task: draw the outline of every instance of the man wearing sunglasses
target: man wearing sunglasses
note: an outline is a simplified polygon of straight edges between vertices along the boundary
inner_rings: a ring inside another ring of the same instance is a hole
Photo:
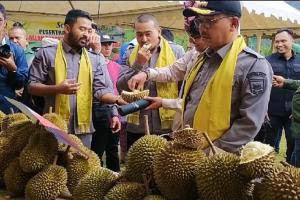
[[[202,38],[209,47],[205,52],[204,56],[198,58],[189,72],[182,71],[185,82],[183,90],[183,124],[187,124],[201,132],[206,132],[216,146],[226,151],[237,153],[243,145],[254,139],[264,120],[268,105],[271,90],[272,70],[266,59],[246,46],[245,42],[238,32],[241,14],[241,5],[239,1],[209,1],[201,4],[201,8],[186,8],[183,13],[186,17],[195,16],[195,22],[198,27]],[[202,148],[207,148],[209,144],[205,143]],[[174,73],[167,78],[172,79]],[[148,77],[152,78],[151,71]]]

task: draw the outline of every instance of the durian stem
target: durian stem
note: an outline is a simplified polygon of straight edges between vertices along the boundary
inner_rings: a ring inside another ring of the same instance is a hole
[[[150,135],[150,133],[148,121],[148,115],[144,115],[144,123],[145,135]]]
[[[150,183],[149,179],[148,179],[146,174],[145,173],[141,176],[143,176],[143,180],[145,187],[147,196],[148,195],[150,194],[149,185],[149,181]]]
[[[15,114],[13,108],[12,107],[10,108],[11,114]]]
[[[53,163],[53,165],[56,165],[58,158],[58,157],[59,156],[55,155]]]
[[[285,167],[294,167],[285,161],[280,161],[281,164]]]
[[[204,132],[202,133],[210,146],[211,149],[214,155],[217,153],[214,145],[210,139],[206,132]]]
[[[51,114],[53,111],[53,109],[51,105],[49,108],[49,113]]]

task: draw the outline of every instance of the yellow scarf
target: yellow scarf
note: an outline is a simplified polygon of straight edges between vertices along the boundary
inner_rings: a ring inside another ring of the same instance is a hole
[[[173,51],[168,43],[168,41],[161,37],[161,50],[159,54],[159,56],[156,63],[156,68],[160,68],[171,65],[176,61],[176,58],[173,52]],[[177,83],[160,83],[156,82],[157,96],[164,98],[167,98],[171,99],[179,97],[178,96],[178,88]],[[161,108],[160,107],[159,111],[162,129],[171,129],[174,118],[176,112],[172,110],[168,110]],[[128,116],[128,122],[137,125],[139,125],[139,112],[136,112]],[[133,50],[129,58],[129,64],[131,67],[134,62],[135,62],[136,58],[139,48],[138,44]]]
[[[213,76],[208,83],[207,87],[205,89],[194,116],[193,127],[200,132],[206,132],[209,136],[212,141],[219,139],[230,127],[231,99],[233,79],[237,61],[237,58],[239,54],[246,46],[243,38],[240,35],[233,43],[231,48],[226,55],[215,74]],[[199,70],[204,62],[202,57],[196,64],[194,68],[190,73],[187,79],[186,84],[184,90],[183,103],[186,97],[193,82]],[[208,147],[208,143],[206,142],[203,147],[204,148]]]
[[[83,47],[81,56],[80,61],[79,73],[77,82],[81,83],[79,91],[77,93],[77,114],[78,126],[81,133],[91,133],[90,127],[91,121],[92,103],[92,65],[89,58],[87,50]],[[61,40],[57,48],[55,59],[55,81],[56,85],[57,85],[66,80],[67,74],[67,62],[64,53]],[[70,119],[70,104],[69,95],[57,94],[55,98],[55,112],[64,118],[68,123]]]

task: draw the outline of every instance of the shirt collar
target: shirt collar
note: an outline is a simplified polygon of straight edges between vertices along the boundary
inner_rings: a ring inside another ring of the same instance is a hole
[[[3,45],[7,44],[6,41],[6,37],[3,37],[3,39],[1,43],[1,45]]]
[[[82,50],[81,48],[79,51],[74,51],[76,50],[72,49],[72,47],[66,43],[66,42],[62,40],[62,45],[65,52],[73,54],[77,54],[75,53],[81,54]]]
[[[205,53],[207,57],[211,57],[215,54],[219,55],[223,60],[229,50],[233,43],[232,41],[231,43],[229,43],[224,46],[216,51],[210,48],[208,48],[205,52]]]

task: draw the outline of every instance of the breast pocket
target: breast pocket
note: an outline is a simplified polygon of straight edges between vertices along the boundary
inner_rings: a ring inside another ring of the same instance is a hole
[[[284,71],[283,67],[279,66],[276,66],[276,65],[272,67],[274,74],[275,75],[279,75],[284,76]]]
[[[300,64],[294,64],[293,67],[294,65],[293,70],[293,72],[298,76],[300,76]]]

